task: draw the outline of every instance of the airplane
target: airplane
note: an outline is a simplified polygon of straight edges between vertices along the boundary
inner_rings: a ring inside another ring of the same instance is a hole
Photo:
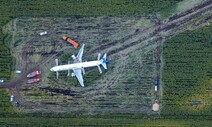
[[[56,65],[57,66],[52,67],[49,71],[56,72],[57,80],[59,76],[59,71],[63,71],[67,70],[68,71],[68,75],[66,76],[70,76],[70,70],[73,70],[73,72],[71,76],[76,76],[76,77],[78,80],[81,86],[84,87],[84,81],[82,76],[82,72],[84,76],[85,72],[84,68],[90,67],[94,67],[97,66],[101,75],[102,71],[100,67],[101,64],[105,70],[106,69],[107,69],[106,63],[108,62],[106,58],[107,56],[106,52],[100,60],[101,54],[99,53],[96,61],[82,62],[82,58],[84,49],[84,44],[83,44],[78,53],[77,56],[73,55],[72,56],[73,60],[74,60],[73,64],[70,64],[70,61],[68,61],[68,64],[64,65],[58,65],[58,59],[55,59]]]

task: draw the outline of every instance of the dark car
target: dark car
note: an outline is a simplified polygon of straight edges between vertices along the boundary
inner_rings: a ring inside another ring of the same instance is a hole
[[[15,106],[18,107],[20,106],[19,102],[15,102]]]
[[[154,84],[156,87],[159,83],[159,80],[157,79],[154,80]]]

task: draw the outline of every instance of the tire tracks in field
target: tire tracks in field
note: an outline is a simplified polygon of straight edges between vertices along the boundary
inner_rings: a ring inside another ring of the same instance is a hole
[[[150,39],[156,37],[154,38],[158,38],[155,42],[151,42],[142,48],[145,48],[151,45],[154,45],[157,40],[165,39],[166,38],[171,36],[175,36],[171,33],[166,33],[169,34],[165,36],[161,36],[160,33],[165,33],[175,28],[180,27],[198,17],[207,12],[211,11],[212,9],[212,1],[207,1],[201,5],[197,7],[195,7],[196,11],[191,13],[193,14],[187,13],[179,14],[179,16],[174,16],[169,18],[168,21],[169,22],[164,22],[160,25],[159,26],[155,26],[155,28],[150,28],[144,31],[141,31],[129,36],[125,42],[118,42],[120,43],[114,42],[113,46],[119,44],[121,44],[122,45],[118,47],[120,48],[112,49],[108,52],[108,56],[113,55],[122,51],[126,52],[123,54],[127,54],[129,53],[125,50],[131,48],[133,49],[130,51],[134,51],[134,47],[139,44],[149,40]],[[104,45],[101,49],[103,50],[110,47],[107,46],[109,45]],[[208,20],[206,21],[211,20],[211,16],[210,16],[206,18]],[[131,37],[135,37],[138,38],[138,39],[134,41],[134,38]],[[206,22],[200,22],[198,25],[205,23]],[[189,12],[195,9],[191,9],[187,11]],[[142,34],[142,32],[149,33],[147,34]],[[197,8],[200,7],[202,8]],[[182,32],[184,31],[179,31]],[[175,34],[177,33],[176,31]],[[128,42],[130,43],[125,43]]]
[[[94,53],[96,50],[100,50],[105,51],[103,50],[109,49],[108,56],[113,55],[134,46],[139,44],[142,42],[146,41],[151,38],[156,37],[160,39],[162,38],[161,36],[157,37],[159,34],[160,33],[169,31],[177,27],[179,27],[185,24],[199,16],[200,16],[208,11],[212,10],[212,1],[210,0],[209,0],[193,8],[188,10],[172,16],[167,19],[161,24],[159,25],[157,24],[151,27],[141,31],[139,30],[137,30],[133,33],[119,40],[114,41],[106,44],[101,45],[98,47],[87,53],[88,54]],[[119,45],[118,48],[112,49],[114,48],[110,49],[112,47]],[[146,47],[145,45],[144,48],[150,46],[149,43]],[[134,41],[134,38],[138,38],[138,39]],[[152,45],[156,43],[151,43],[151,45]],[[171,33],[170,36],[173,36]]]
[[[119,40],[105,44],[103,44],[99,46],[91,51],[84,54],[86,56],[89,54],[93,53],[97,50],[104,50],[108,49],[112,47],[118,46],[118,48],[113,49],[109,50],[108,55],[108,56],[113,55],[119,52],[135,46],[140,43],[146,41],[151,38],[155,37],[157,41],[162,39],[162,37],[157,35],[162,32],[166,32],[171,30],[177,27],[181,26],[186,23],[197,17],[206,12],[212,10],[212,1],[210,0],[209,0],[193,8],[181,13],[174,15],[170,17],[163,23],[159,25],[155,25],[151,27],[141,31],[139,30],[137,30],[133,33],[127,36],[126,36]],[[63,54],[63,51],[59,52],[58,52],[53,55],[46,58],[40,61],[40,63],[35,64],[33,68],[37,68],[39,65],[44,64],[53,59]],[[11,83],[18,80],[13,80],[9,83],[3,83],[5,84],[0,86],[1,87],[6,88],[7,86],[10,87],[15,86]],[[211,20],[212,16],[208,16],[210,17],[207,17],[201,22],[197,25],[200,25],[210,20]],[[29,71],[30,70],[26,69],[25,73],[21,74],[25,76]],[[151,43],[143,47],[144,48],[154,44],[154,42]],[[138,38],[138,39],[134,41],[134,38]],[[62,49],[65,51],[67,48]],[[37,38],[39,36],[37,36],[33,38]],[[173,36],[171,33],[170,36],[172,35]],[[31,40],[26,40],[29,41]]]
[[[193,19],[208,11],[212,11],[212,1],[210,0],[209,0],[193,8],[186,11],[172,16],[165,20],[162,24],[158,25],[155,25],[151,27],[141,31],[137,30],[133,33],[119,40],[114,41],[106,44],[103,44],[89,52],[86,53],[85,56],[89,56],[87,55],[93,53],[97,50],[100,49],[104,51],[105,50],[111,48],[108,53],[108,56],[110,56],[135,46],[136,48],[137,49],[142,49],[147,47],[153,45],[158,42],[158,41],[163,39],[164,38],[159,35],[161,32],[166,32],[177,27],[182,26],[182,25],[187,23]],[[33,68],[29,70],[28,68],[26,71],[20,77],[20,78],[12,80],[8,83],[4,83],[4,84],[0,86],[0,88],[8,88],[13,87],[22,82],[17,83],[15,82],[21,81],[31,70],[35,69],[39,66],[46,63],[51,60],[60,56],[64,53],[62,51],[60,52],[54,53],[54,55],[50,56],[49,57],[44,59],[39,63],[35,64]],[[137,45],[154,37],[155,37],[155,41],[148,43],[148,44],[141,47],[137,47],[136,45]],[[210,17],[207,17],[196,25],[200,25],[210,20],[211,20],[212,16],[208,16]],[[117,46],[118,44],[118,48],[113,49],[112,47]],[[136,36],[137,40],[133,41]],[[175,35],[169,34],[169,36],[173,36]],[[127,53],[126,51],[125,54]]]
[[[212,10],[212,1],[210,0],[208,0],[197,6],[196,6],[193,8],[172,16],[167,19],[162,23],[159,25],[157,24],[149,28],[142,30],[137,30],[133,33],[124,37],[119,40],[114,41],[106,44],[103,44],[94,49],[89,52],[87,52],[83,55],[85,56],[89,56],[88,55],[96,52],[96,50],[100,50],[99,49],[103,51],[109,49],[108,56],[113,55],[122,51],[130,48],[134,46],[137,48],[136,45],[155,37],[156,42],[165,38],[159,35],[160,33],[169,31],[177,27],[179,27],[187,23],[193,19],[208,11]],[[35,65],[35,68],[42,64],[44,64],[49,61],[62,55],[63,53],[63,51],[59,52],[58,52],[51,56],[42,60],[41,62]],[[137,47],[140,49],[142,49],[155,44],[154,42],[150,42],[150,44],[146,44],[148,45],[141,47]],[[119,47],[114,49],[111,47],[114,47],[116,46]],[[174,36],[173,34],[169,34],[169,36]],[[201,24],[205,23],[206,22],[201,22]],[[136,38],[137,38],[137,40],[133,39]],[[210,20],[212,19],[210,18],[209,18]]]
[[[103,50],[103,51],[107,50],[108,52],[108,56],[112,57],[114,55],[123,51],[125,55],[136,50],[144,49],[157,43],[161,43],[164,38],[168,38],[174,36],[178,32],[170,33],[172,32],[168,33],[170,31],[176,28],[180,27],[198,17],[207,12],[212,10],[212,1],[208,0],[197,6],[193,8],[172,16],[165,20],[164,21],[163,23],[155,25],[149,28],[142,30],[137,30],[133,33],[122,38],[122,39],[118,40],[105,44],[103,44],[99,46],[91,51],[86,53],[85,56],[89,56],[88,55],[93,53],[97,50]],[[23,98],[20,92],[21,86],[25,81],[26,75],[33,70],[37,68],[41,65],[46,63],[55,58],[62,55],[64,51],[59,52],[55,53],[47,58],[44,58],[41,62],[34,65],[31,69],[27,68],[27,61],[26,64],[26,69],[24,73],[18,78],[12,80],[8,83],[4,83],[4,84],[0,86],[0,88],[7,88],[13,91],[17,91],[14,94],[18,96],[24,105],[24,107],[38,106],[42,106],[43,107],[45,105],[41,105],[31,102],[28,101],[24,98]],[[197,23],[192,26],[196,27],[209,21],[212,19],[212,16],[207,16],[207,17],[203,19]],[[156,39],[155,40],[148,43],[147,44],[140,47],[138,45],[147,41],[152,38]],[[167,35],[163,37],[160,34],[163,33],[167,33]],[[27,56],[24,52],[25,56],[23,56],[27,58]],[[179,31],[182,32],[184,31]]]

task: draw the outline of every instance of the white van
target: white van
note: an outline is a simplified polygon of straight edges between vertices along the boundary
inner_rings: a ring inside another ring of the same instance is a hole
[[[10,100],[12,103],[15,99],[15,96],[13,95],[10,96]]]
[[[40,35],[43,36],[41,35],[46,35],[47,33],[47,31],[43,31],[45,32],[41,32]]]

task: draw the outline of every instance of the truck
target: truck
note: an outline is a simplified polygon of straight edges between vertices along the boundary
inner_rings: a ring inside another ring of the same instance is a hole
[[[41,71],[37,70],[33,72],[32,72],[27,75],[27,78],[31,78],[41,74]]]
[[[40,82],[40,79],[38,78],[34,78],[32,79],[28,79],[27,82],[28,84]]]
[[[72,44],[74,48],[78,48],[79,46],[79,44],[75,41],[68,37],[64,36],[63,35],[63,39],[69,43]]]

